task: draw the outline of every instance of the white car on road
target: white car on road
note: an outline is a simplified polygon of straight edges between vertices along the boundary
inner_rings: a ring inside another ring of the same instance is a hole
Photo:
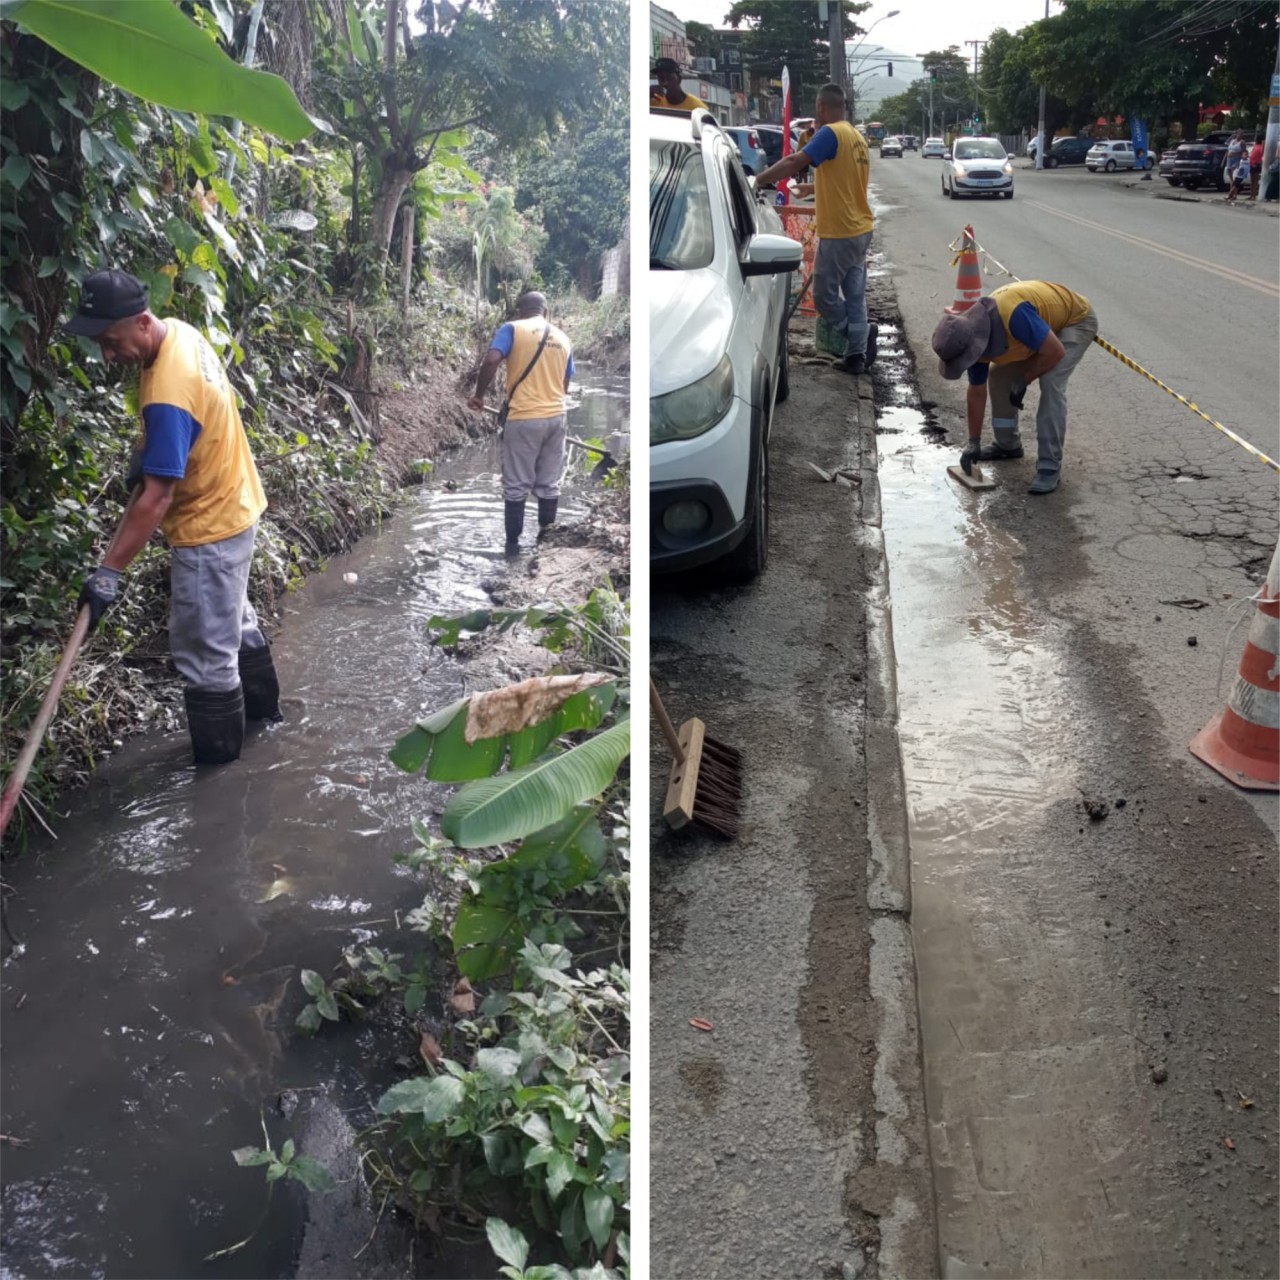
[[[980,194],[997,195],[1012,200],[1014,192],[1013,168],[1004,145],[995,137],[962,137],[956,139],[949,155],[944,158],[941,180],[942,194],[953,199]]]
[[[926,139],[921,149],[921,158],[945,158],[948,153],[945,141],[938,137],[931,137]]]
[[[750,579],[764,567],[768,546],[769,436],[775,403],[788,395],[787,323],[790,273],[801,267],[802,246],[782,234],[781,221],[771,205],[758,203],[733,144],[708,112],[678,113],[650,112],[650,450],[651,564],[655,572],[683,570],[721,559],[731,577]]]

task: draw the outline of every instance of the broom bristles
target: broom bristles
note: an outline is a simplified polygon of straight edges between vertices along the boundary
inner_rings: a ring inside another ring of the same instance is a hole
[[[736,837],[740,828],[741,804],[743,786],[741,753],[733,747],[706,736],[703,743],[691,822],[715,834],[730,838]]]

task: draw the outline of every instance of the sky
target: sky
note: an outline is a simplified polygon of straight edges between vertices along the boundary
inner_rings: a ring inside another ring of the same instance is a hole
[[[870,35],[855,56],[859,58],[879,44],[889,52],[880,56],[910,59],[911,55],[958,45],[961,53],[971,62],[974,50],[963,42],[984,39],[999,26],[1013,32],[1045,16],[1045,0],[978,0],[966,4],[956,0],[878,0],[856,21]],[[721,26],[733,0],[657,0],[664,7],[682,19],[699,21],[715,27]],[[894,75],[904,86],[922,73],[918,64],[905,63],[900,71],[895,61]],[[871,32],[871,24],[896,9],[900,11],[896,17],[886,18]],[[793,0],[797,3],[813,3],[817,0]]]

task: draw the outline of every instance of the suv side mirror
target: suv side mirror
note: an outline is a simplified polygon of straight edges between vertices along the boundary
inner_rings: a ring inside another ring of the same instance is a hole
[[[803,251],[800,244],[786,236],[767,233],[757,233],[748,243],[746,256],[740,263],[743,277],[775,274],[798,270],[802,262]]]

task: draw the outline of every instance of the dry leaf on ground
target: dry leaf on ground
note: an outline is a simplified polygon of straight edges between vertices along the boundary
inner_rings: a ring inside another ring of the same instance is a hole
[[[548,720],[570,698],[586,689],[610,682],[611,677],[600,673],[583,673],[578,675],[534,677],[517,684],[473,695],[469,701],[464,738],[469,745],[481,740],[501,737]]]
[[[424,1061],[428,1066],[437,1067],[442,1063],[443,1057],[442,1050],[437,1040],[428,1032],[424,1031],[421,1036],[420,1047],[420,1053]]]
[[[468,979],[464,977],[458,980],[451,998],[451,1005],[458,1014],[469,1015],[475,1012],[475,1000],[473,991]]]

